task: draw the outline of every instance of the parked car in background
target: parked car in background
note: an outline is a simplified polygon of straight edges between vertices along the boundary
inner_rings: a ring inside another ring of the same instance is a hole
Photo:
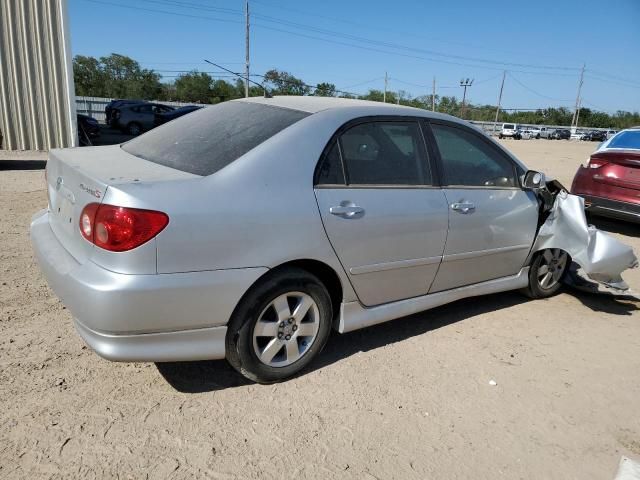
[[[174,110],[174,107],[153,103],[140,103],[136,104],[126,104],[114,107],[112,111],[111,124],[112,128],[117,128],[130,135],[136,136],[145,131],[155,127],[155,115],[169,112]]]
[[[540,130],[540,138],[551,139],[555,131],[555,128],[541,127]]]
[[[539,139],[541,135],[541,129],[538,127],[530,127],[528,128],[534,138]]]
[[[552,134],[550,138],[558,140],[563,139],[568,140],[571,138],[571,134],[570,130],[566,129],[556,129]]]
[[[607,138],[607,132],[605,131],[599,130],[595,130],[590,132],[589,139],[591,141],[597,141],[602,142],[606,140]]]
[[[499,134],[499,139],[506,138],[520,139],[521,135],[517,124],[509,123],[504,123],[501,130]]]
[[[582,135],[580,139],[586,141],[599,141],[601,142],[606,140],[606,131],[594,130],[592,131],[586,132]]]
[[[120,99],[116,99],[109,102],[105,107],[105,122],[108,126],[112,126],[111,125],[113,110],[121,106],[135,104],[146,103],[146,101],[142,100]]]
[[[606,139],[610,139],[611,138],[618,133],[616,130],[607,130],[606,133]]]
[[[157,126],[180,117],[197,110],[203,108],[203,106],[191,105],[178,108],[174,110],[155,114],[154,124]]]
[[[83,141],[89,140],[88,144],[92,143],[90,141],[100,136],[100,125],[96,119],[92,117],[78,113],[76,116],[78,123],[78,136],[80,140],[81,145]]]
[[[572,193],[582,196],[585,200],[586,211],[599,215],[629,220],[640,223],[640,127],[622,131],[603,143],[591,156],[586,166],[580,166],[574,178],[571,189]]]
[[[170,361],[226,358],[233,367],[251,380],[268,383],[288,378],[303,369],[321,352],[333,327],[343,333],[415,313],[466,297],[523,288],[533,299],[555,295],[571,259],[561,247],[533,249],[547,189],[543,173],[531,171],[499,144],[461,119],[414,108],[339,98],[286,96],[228,101],[188,114],[121,145],[83,149],[51,150],[46,167],[50,207],[33,217],[30,234],[38,261],[50,285],[70,309],[78,332],[99,355],[118,361]]]
[[[531,130],[527,128],[519,130],[521,140],[522,139],[527,139],[527,140],[536,138],[536,134]]]

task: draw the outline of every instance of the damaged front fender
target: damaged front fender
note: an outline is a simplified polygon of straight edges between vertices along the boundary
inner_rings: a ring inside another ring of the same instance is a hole
[[[593,226],[588,225],[584,211],[584,200],[580,197],[570,194],[566,190],[562,189],[555,195],[555,199],[546,219],[540,227],[530,255],[539,251],[549,249],[560,249],[566,251],[589,279],[619,291],[625,291],[629,289],[628,285],[622,280],[621,274],[625,269],[638,267],[638,261],[631,247],[622,243],[612,236],[597,229]],[[568,278],[570,282],[575,284],[570,275]]]

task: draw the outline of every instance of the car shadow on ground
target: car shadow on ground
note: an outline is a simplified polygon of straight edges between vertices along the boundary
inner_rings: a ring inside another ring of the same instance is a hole
[[[46,166],[46,160],[0,160],[0,171],[21,170],[43,170]]]
[[[357,331],[344,334],[333,332],[324,350],[301,375],[324,367],[349,357],[360,352],[364,352],[382,347],[482,314],[513,306],[530,300],[516,292],[504,293],[461,300],[444,306]],[[251,383],[230,367],[226,361],[200,361],[198,362],[156,363],[159,372],[172,387],[183,393],[199,393],[235,387]]]
[[[333,364],[360,352],[365,352],[398,342],[486,313],[494,312],[526,302],[534,302],[516,291],[485,296],[469,298],[423,312],[368,328],[345,334],[333,332],[323,352],[301,375]],[[230,367],[226,361],[212,361],[160,363],[156,364],[159,372],[174,389],[184,393],[199,393],[226,389],[246,385],[251,383]],[[586,293],[567,288],[565,292],[577,298],[586,306],[593,310],[618,315],[630,315],[639,308],[637,300],[618,299],[611,296]]]
[[[593,293],[567,288],[566,291],[576,298],[584,305],[593,311],[616,315],[622,315],[627,316],[631,315],[635,312],[640,310],[640,298],[634,296],[628,295],[613,296],[606,293]]]

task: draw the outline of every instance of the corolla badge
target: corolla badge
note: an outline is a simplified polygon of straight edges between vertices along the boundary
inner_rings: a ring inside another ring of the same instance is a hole
[[[92,188],[87,186],[80,182],[79,187],[80,189],[93,196],[98,199],[102,197],[102,193],[100,190]]]

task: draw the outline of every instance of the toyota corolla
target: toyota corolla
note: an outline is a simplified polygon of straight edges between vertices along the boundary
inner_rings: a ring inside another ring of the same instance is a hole
[[[530,170],[497,143],[462,120],[418,109],[356,100],[313,97],[244,98],[201,109],[121,145],[51,151],[46,170],[49,207],[35,215],[30,230],[36,257],[50,285],[71,311],[78,333],[100,356],[117,361],[171,361],[226,358],[240,373],[257,382],[275,382],[299,372],[323,349],[332,328],[345,333],[466,297],[522,288],[530,297],[546,297],[556,293],[571,261],[570,248],[546,234],[544,248],[535,243],[543,219],[545,176]]]

